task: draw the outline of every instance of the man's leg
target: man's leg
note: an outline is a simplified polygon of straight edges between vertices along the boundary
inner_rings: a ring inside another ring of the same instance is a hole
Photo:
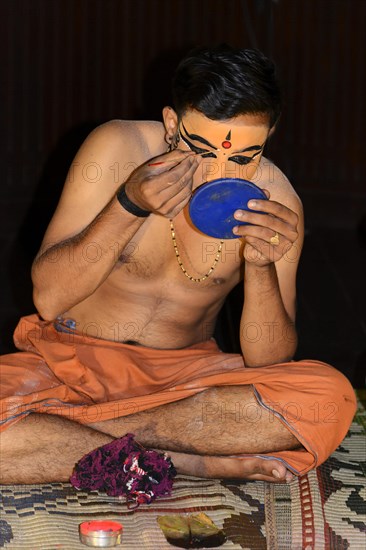
[[[300,446],[295,437],[273,416],[258,405],[249,386],[230,386],[210,389],[192,397],[147,411],[109,421],[84,426],[56,416],[32,414],[0,435],[0,452],[2,483],[35,483],[68,480],[75,463],[87,452],[129,432],[133,432],[143,445],[168,451],[179,472],[204,477],[233,477],[249,479],[262,479],[272,481],[283,481],[291,477],[283,464],[276,460],[222,458],[214,455],[267,452],[292,449]]]
[[[128,431],[133,432],[141,443],[150,447],[185,453],[205,455],[227,455],[251,453],[263,453],[300,448],[299,442],[292,434],[275,416],[272,412],[259,405],[250,386],[224,386],[212,388],[185,399],[152,409],[113,420],[88,424],[91,427],[114,437],[119,437]]]
[[[85,454],[95,448],[114,440],[110,436],[96,431],[86,426],[56,416],[44,414],[30,414],[24,419],[0,433],[0,483],[7,484],[22,484],[58,481],[68,481],[75,463]]]

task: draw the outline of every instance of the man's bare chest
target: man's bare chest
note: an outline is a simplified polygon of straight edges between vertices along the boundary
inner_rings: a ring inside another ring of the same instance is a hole
[[[236,284],[242,278],[242,242],[238,239],[228,239],[223,242],[200,233],[187,225],[186,221],[181,219],[173,222],[160,216],[160,218],[145,226],[130,242],[120,255],[114,271],[114,277],[118,277],[125,282],[129,279],[133,278],[136,284],[141,283],[170,281],[176,288],[188,289],[196,292],[200,289],[226,289]]]

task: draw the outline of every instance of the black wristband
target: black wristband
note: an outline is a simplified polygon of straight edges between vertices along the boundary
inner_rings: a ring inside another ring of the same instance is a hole
[[[119,202],[126,211],[138,217],[147,217],[152,213],[142,209],[138,206],[129,200],[125,191],[125,184],[118,191],[116,196]]]

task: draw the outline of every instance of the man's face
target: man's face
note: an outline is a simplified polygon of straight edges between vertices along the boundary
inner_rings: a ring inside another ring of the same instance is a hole
[[[240,115],[230,120],[220,121],[211,120],[197,111],[191,110],[185,113],[179,121],[179,127],[180,137],[179,148],[183,150],[191,150],[199,154],[203,159],[196,173],[194,180],[194,188],[205,182],[224,177],[239,178],[250,180],[254,179],[270,129],[267,119],[263,116],[258,115]]]

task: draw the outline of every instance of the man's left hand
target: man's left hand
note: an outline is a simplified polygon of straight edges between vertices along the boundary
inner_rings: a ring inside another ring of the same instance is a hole
[[[248,201],[248,207],[256,211],[236,210],[234,214],[234,218],[239,221],[247,222],[252,225],[240,225],[235,227],[233,231],[235,235],[245,238],[246,245],[244,251],[244,257],[247,262],[254,263],[261,267],[277,261],[284,257],[298,237],[298,229],[297,229],[299,218],[296,213],[284,205],[278,202],[269,200],[256,200]],[[270,193],[265,190],[267,196],[270,198]]]

